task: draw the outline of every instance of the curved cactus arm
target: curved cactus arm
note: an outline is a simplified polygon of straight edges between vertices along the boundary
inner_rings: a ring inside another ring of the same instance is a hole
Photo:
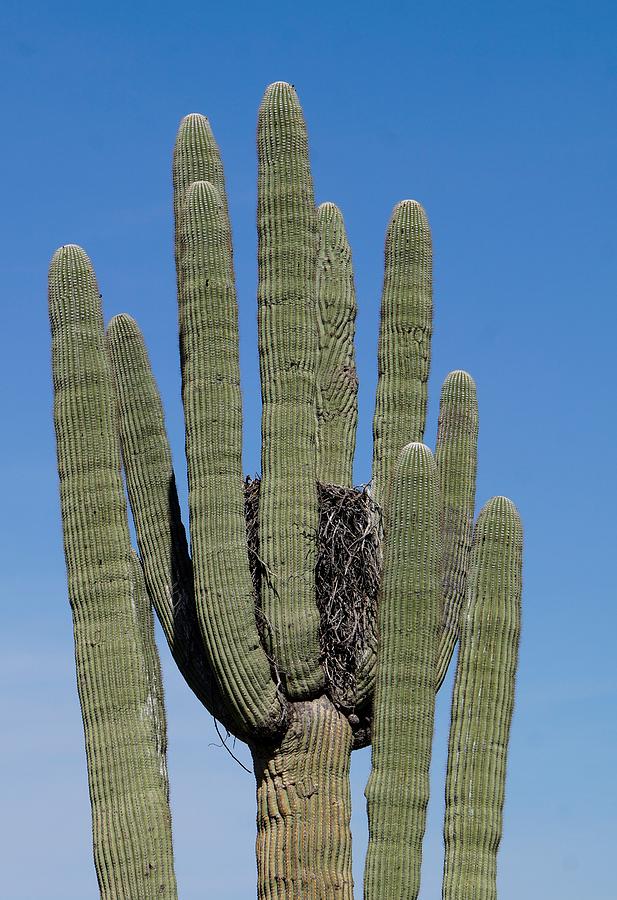
[[[317,264],[318,329],[319,337],[317,380],[317,412],[318,430],[317,479],[321,482],[351,487],[353,483],[353,468],[358,412],[357,402],[358,382],[355,365],[354,342],[356,302],[351,253],[342,216],[338,208],[332,203],[324,203],[318,207],[319,249]]]
[[[309,162],[306,128],[297,95],[290,85],[276,82],[267,89],[260,108],[258,123],[258,327],[262,400],[262,476],[259,513],[260,547],[267,574],[262,583],[262,607],[271,632],[271,654],[276,661],[288,696],[295,700],[306,699],[321,692],[325,677],[320,662],[319,617],[315,596],[315,572],[318,511],[316,468],[316,428],[317,307],[316,300],[317,220]]]
[[[520,627],[522,548],[522,528],[515,506],[503,496],[489,501],[481,512],[475,527],[466,599],[461,625],[460,643],[452,707],[446,787],[445,838],[443,900],[496,900],[496,856],[501,837],[508,741],[513,706]]]
[[[388,226],[385,247],[385,266],[381,305],[381,319],[378,349],[378,379],[373,428],[373,494],[379,503],[384,504],[389,483],[402,448],[411,441],[421,441],[424,435],[432,326],[432,245],[429,225],[424,209],[417,201],[405,200],[395,206]]]
[[[107,347],[115,381],[120,439],[127,486],[147,588],[175,661],[188,684],[203,704],[231,731],[238,726],[230,717],[207,660],[195,607],[192,566],[178,500],[170,450],[165,427],[163,409],[148,357],[143,337],[135,321],[127,314],[113,317],[107,328]]]
[[[173,203],[175,230],[175,246],[177,274],[180,278],[181,236],[181,223],[184,200],[187,190],[195,181],[208,181],[216,188],[223,206],[224,217],[228,220],[228,210],[222,158],[208,119],[201,114],[193,113],[183,117],[178,130],[173,155],[172,173],[173,181]]]
[[[150,624],[139,621],[144,608],[139,600],[131,551],[114,416],[113,388],[105,350],[99,291],[89,259],[81,248],[69,244],[55,252],[50,268],[49,289],[55,417],[61,504],[70,600],[73,614],[78,689],[84,723],[92,815],[95,864],[102,898],[113,900],[119,897],[176,898],[167,779],[162,766],[160,712],[157,726],[153,712],[158,703],[152,696],[152,655],[155,651]],[[144,641],[148,643],[149,664],[144,654]]]
[[[429,793],[429,776],[435,700],[434,671],[437,650],[440,604],[440,515],[437,476],[432,454],[425,446],[415,443],[404,448],[393,479],[386,511],[383,579],[378,612],[379,647],[373,717],[372,768],[366,789],[369,824],[369,842],[365,867],[365,900],[413,900],[419,893],[422,845]]]
[[[473,379],[465,371],[454,371],[448,375],[442,388],[435,459],[437,468],[442,506],[443,576],[443,596],[444,600],[436,679],[436,691],[440,687],[445,677],[458,638],[461,606],[464,598],[471,546],[475,499],[477,460],[478,416],[476,389]]]
[[[285,708],[257,629],[254,589],[249,566],[241,459],[242,435],[242,401],[240,389],[238,319],[228,223],[218,191],[208,182],[195,182],[186,193],[181,228],[182,252],[180,264],[179,320],[183,353],[183,401],[185,409],[190,518],[197,611],[208,657],[220,689],[241,729],[268,734],[281,727]]]

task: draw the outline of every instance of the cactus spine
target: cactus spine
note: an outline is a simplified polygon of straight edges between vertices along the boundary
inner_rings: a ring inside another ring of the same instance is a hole
[[[293,87],[278,82],[267,89],[258,118],[258,324],[262,401],[262,474],[252,521],[241,469],[242,432],[237,307],[230,226],[221,157],[208,119],[192,113],[180,125],[172,161],[183,405],[185,410],[191,554],[181,517],[161,402],[138,325],[124,313],[112,320],[104,337],[98,289],[86,253],[74,246],[59,249],[50,269],[50,304],[61,503],[92,802],[95,859],[103,898],[175,897],[161,680],[152,627],[152,604],[179,669],[202,704],[251,749],[257,786],[257,863],[259,900],[352,900],[349,769],[351,750],[372,740],[373,765],[366,791],[370,834],[365,873],[366,900],[415,900],[419,894],[435,699],[459,640],[446,789],[444,900],[494,900],[519,626],[521,551],[520,521],[510,501],[496,497],[483,509],[473,534],[478,420],[475,384],[465,372],[452,372],[443,385],[435,458],[424,444],[432,317],[432,254],[429,224],[421,205],[409,199],[395,206],[386,234],[371,495],[351,488],[357,419],[357,384],[353,343],[356,308],[351,255],[341,212],[330,202],[315,208],[304,118]],[[376,631],[369,593],[352,598],[361,605],[362,632],[336,629],[354,610],[323,604],[316,572],[318,558],[336,553],[326,537],[345,527],[335,516],[322,533],[323,499],[330,489],[346,506],[362,498],[381,573]],[[119,442],[140,557],[131,553],[120,471]],[[348,642],[331,666],[323,634]],[[351,660],[343,688],[335,678],[342,660]]]

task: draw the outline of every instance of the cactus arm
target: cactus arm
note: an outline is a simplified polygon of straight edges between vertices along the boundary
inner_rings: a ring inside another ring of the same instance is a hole
[[[270,627],[272,656],[276,660],[287,695],[295,701],[317,695],[324,687],[324,674],[320,664],[319,622],[314,579],[318,517],[316,474],[316,406],[317,322],[316,303],[317,219],[309,164],[306,128],[296,93],[290,85],[276,82],[267,89],[258,114],[258,328],[262,400],[262,475],[259,520],[261,554],[268,574],[262,585],[262,608]]]
[[[151,720],[155,736],[155,746],[164,795],[169,799],[169,788],[167,766],[167,728],[161,667],[158,651],[156,646],[152,608],[146,587],[142,566],[135,551],[131,550],[130,559],[134,593],[134,613],[135,625],[141,640],[141,653],[145,677],[148,687],[146,711]],[[156,820],[152,824],[158,826]]]
[[[373,717],[372,769],[366,789],[369,824],[369,841],[365,869],[365,900],[414,900],[419,892],[422,845],[429,791],[429,773],[435,700],[434,671],[437,648],[440,605],[440,536],[438,482],[432,454],[425,446],[415,443],[404,448],[392,482],[386,511],[383,579],[378,612],[379,647]]]
[[[511,501],[498,496],[489,501],[479,515],[474,534],[465,606],[461,623],[460,644],[453,698],[446,783],[446,807],[444,827],[445,854],[443,900],[496,900],[496,856],[501,837],[508,740],[514,701],[515,677],[520,629],[521,574],[522,562],[522,530],[517,511]]]
[[[208,663],[200,631],[195,604],[192,566],[181,516],[161,401],[151,368],[142,334],[134,320],[123,313],[113,318],[107,327],[107,347],[115,382],[119,431],[128,491],[147,588],[175,661],[190,687],[208,710],[228,728],[233,731],[236,723],[231,720]]]
[[[135,583],[114,418],[112,382],[106,357],[99,292],[89,259],[81,248],[70,245],[58,249],[51,262],[49,289],[55,417],[61,505],[70,600],[73,614],[78,689],[84,724],[93,827],[94,856],[101,895],[106,900],[132,897],[176,899],[166,771],[162,768],[160,713],[157,726],[152,711],[158,704],[152,694],[154,641],[149,623],[138,623],[144,606],[137,601],[140,585]],[[150,665],[144,655],[144,643],[149,643]]]
[[[238,322],[228,222],[217,190],[208,182],[196,182],[186,192],[181,232],[183,250],[180,265],[179,319],[183,352],[183,400],[185,413],[190,515],[197,610],[206,649],[220,689],[241,729],[271,733],[282,725],[284,707],[266,654],[260,642],[255,615],[255,595],[249,567],[241,460],[242,430],[242,402],[240,388]]]
[[[432,245],[429,224],[423,208],[417,201],[405,200],[396,205],[391,216],[386,235],[384,280],[383,284],[378,352],[378,379],[373,427],[372,495],[381,506],[387,504],[387,490],[402,448],[410,442],[423,440],[425,426],[432,326]],[[356,703],[360,708],[369,700],[375,683],[377,649],[376,642],[369,642],[367,653],[358,670],[356,686]]]
[[[244,501],[240,483],[234,486],[233,468],[241,476],[241,400],[239,389],[238,337],[231,236],[222,159],[208,120],[200,114],[192,114],[182,119],[175,144],[173,162],[173,182],[183,395],[187,428],[187,459],[190,479],[191,535],[194,547],[211,546],[212,530],[220,525],[215,483],[209,478],[208,467],[215,460],[226,482],[221,503],[225,534],[232,538],[224,557],[229,564],[231,594],[224,595],[207,586],[207,578],[213,575],[218,586],[227,578],[208,549],[208,562],[200,557],[195,575],[199,619],[218,684],[229,703],[229,711],[235,723],[233,730],[272,729],[281,722],[281,705],[270,675],[270,665],[260,645],[254,618],[253,588],[248,567],[244,519],[238,517]],[[221,314],[225,319],[225,338],[211,350],[215,356],[223,348],[223,381],[216,387],[217,358],[205,359],[203,349],[214,336],[205,331]],[[223,457],[218,457],[207,437],[209,419],[216,418],[216,410],[206,408],[218,392],[218,401],[231,404],[220,422],[218,432]],[[212,216],[215,207],[206,182],[216,191],[216,239],[209,245],[203,203],[206,199]],[[232,611],[236,618],[231,646],[217,635],[218,629],[227,629]],[[204,263],[217,267],[215,289],[207,292],[209,274],[203,270]],[[192,196],[192,208],[185,217],[186,198],[194,183],[202,185]],[[198,507],[204,515],[214,513],[210,522],[196,517]],[[223,544],[221,532],[216,533],[216,546]],[[223,237],[227,245],[223,248],[215,245]],[[216,309],[208,310],[207,303],[219,303]],[[223,421],[231,427],[225,437]],[[218,621],[209,621],[217,609]],[[194,223],[199,234],[190,233]]]
[[[223,165],[219,149],[209,122],[205,116],[194,112],[183,118],[179,127],[174,148],[172,168],[173,188],[173,203],[175,230],[175,250],[177,274],[180,278],[181,238],[181,224],[184,201],[187,190],[195,181],[208,181],[216,188],[223,206],[223,215],[228,222],[228,210]]]
[[[381,319],[378,349],[378,380],[373,427],[373,494],[380,504],[384,504],[388,485],[403,446],[423,439],[425,425],[432,325],[432,248],[429,224],[423,207],[415,201],[405,200],[395,206],[388,226],[385,247],[385,266],[381,305]]]
[[[318,207],[319,249],[317,264],[317,283],[319,344],[317,378],[317,411],[318,431],[317,478],[319,482],[351,487],[353,483],[353,464],[358,415],[357,402],[358,382],[355,365],[354,342],[356,302],[351,253],[342,216],[338,208],[333,203],[324,203]]]
[[[349,775],[352,735],[348,722],[325,696],[315,700],[293,704],[289,728],[281,743],[275,748],[262,747],[252,749],[257,786],[257,840],[258,900],[312,900],[316,898],[334,898],[353,900],[350,817],[351,809]]]
[[[461,607],[464,599],[473,528],[477,459],[478,417],[476,390],[473,380],[465,371],[454,371],[448,375],[442,388],[435,459],[438,473],[442,506],[443,574],[443,603],[442,626],[437,664],[436,691],[440,687],[445,677],[458,638]]]

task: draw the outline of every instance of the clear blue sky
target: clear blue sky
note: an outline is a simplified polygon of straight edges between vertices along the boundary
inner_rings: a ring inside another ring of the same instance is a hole
[[[246,419],[245,470],[258,471],[258,384],[255,325],[255,124],[260,95],[271,80],[289,80],[297,86],[309,126],[317,199],[337,201],[346,218],[356,265],[361,413],[356,478],[369,478],[371,416],[384,231],[392,205],[401,198],[415,197],[425,205],[432,225],[435,251],[435,332],[427,442],[433,442],[440,383],[450,368],[467,368],[477,380],[481,415],[479,505],[495,492],[511,495],[522,512],[526,537],[524,625],[500,867],[500,898],[614,899],[616,696],[615,641],[615,293],[617,282],[617,14],[614,2],[590,0],[496,2],[306,3],[50,3],[5,1],[0,18],[3,137],[1,241],[3,534],[0,543],[1,846],[0,895],[7,900],[86,900],[98,896],[90,857],[89,812],[61,539],[51,412],[46,287],[47,263],[57,244],[77,241],[91,253],[99,278],[107,316],[130,310],[143,326],[163,394],[179,477],[184,482],[172,249],[170,158],[177,122],[188,111],[209,115],[223,152],[232,212],[240,299]],[[210,720],[178,679],[163,649],[168,705],[171,783],[178,879],[182,900],[211,896],[231,900],[254,896],[254,782],[220,749]],[[449,684],[440,697],[422,900],[440,897],[441,822]],[[368,768],[367,752],[355,756],[353,778],[358,883],[366,838],[362,792]]]

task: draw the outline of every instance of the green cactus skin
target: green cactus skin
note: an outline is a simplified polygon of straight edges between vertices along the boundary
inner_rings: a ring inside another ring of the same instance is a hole
[[[159,667],[148,604],[144,603],[141,571],[131,552],[114,417],[113,387],[106,358],[99,292],[90,261],[82,249],[70,244],[58,250],[51,261],[49,294],[58,463],[66,561],[74,628],[77,681],[84,725],[93,828],[94,859],[101,895],[106,900],[176,898],[165,754],[165,732]]]
[[[317,464],[317,479],[321,482],[351,487],[353,483],[353,465],[358,413],[357,402],[358,382],[355,364],[354,341],[356,310],[356,301],[351,254],[342,216],[338,208],[332,203],[323,203],[318,209],[319,249],[317,264],[317,282],[319,346],[317,376],[318,459]]]
[[[501,837],[507,752],[514,701],[515,677],[520,630],[520,610],[522,575],[522,531],[519,516],[512,502],[502,496],[489,501],[480,513],[474,532],[466,601],[461,621],[460,644],[453,698],[446,783],[446,808],[444,825],[445,855],[443,886],[443,900],[496,900],[496,858]]]
[[[207,652],[218,683],[243,731],[252,730],[269,734],[281,727],[285,712],[266,653],[261,645],[255,617],[255,598],[248,560],[241,460],[242,426],[237,309],[228,224],[218,191],[208,182],[195,182],[186,193],[181,228],[180,294],[179,299],[181,340],[184,353],[183,399],[186,423],[186,447],[189,481],[189,500],[197,608]]]
[[[223,207],[223,216],[228,223],[228,211],[222,159],[208,119],[201,114],[193,113],[183,118],[179,127],[174,148],[172,171],[173,183],[173,207],[174,211],[176,268],[179,280],[180,276],[180,261],[182,252],[181,227],[183,210],[186,192],[193,183],[200,181],[206,181],[212,184],[216,189]]]
[[[414,900],[419,893],[422,845],[429,793],[429,774],[435,701],[434,675],[438,641],[440,605],[440,505],[437,474],[432,454],[423,444],[414,443],[403,449],[390,489],[385,521],[384,566],[378,613],[379,650],[373,716],[372,768],[366,789],[369,824],[369,842],[365,867],[365,900]]]
[[[435,459],[438,475],[441,501],[442,571],[442,619],[439,648],[437,659],[436,692],[442,686],[458,638],[460,611],[464,596],[471,546],[477,462],[478,415],[475,383],[467,373],[459,370],[449,374],[442,387]],[[356,689],[356,704],[361,707],[373,692],[377,657],[376,644],[367,655],[360,669]]]
[[[275,751],[253,750],[257,789],[257,826],[258,900],[298,900],[302,898],[336,898],[342,900],[353,900],[353,880],[351,866],[351,836],[350,827],[351,805],[349,774],[352,734],[349,724],[326,697],[314,701],[294,703],[287,734]]]
[[[318,243],[317,220],[308,155],[308,140],[302,111],[293,87],[277,82],[267,89],[258,114],[258,328],[262,398],[262,475],[259,518],[261,552],[268,576],[262,583],[262,607],[271,630],[271,651],[288,697],[294,701],[314,697],[324,688],[324,674],[320,663],[319,620],[314,583],[318,505],[316,483],[316,374],[318,343],[317,333],[316,268]]]
[[[147,701],[148,714],[151,719],[155,735],[155,745],[156,753],[154,760],[158,762],[161,784],[167,800],[169,802],[169,791],[167,767],[167,729],[161,668],[160,661],[154,635],[154,621],[151,604],[146,588],[142,567],[136,552],[131,549],[130,562],[133,586],[134,616],[135,626],[141,638],[140,645],[142,666],[148,688]],[[156,818],[152,824],[158,824]]]
[[[384,565],[377,630],[357,674],[355,710],[341,709],[321,665],[314,571],[318,525],[317,481],[351,486],[357,412],[353,342],[355,301],[351,256],[342,217],[331,202],[315,210],[304,119],[293,87],[278,82],[266,90],[258,122],[259,343],[263,409],[259,534],[262,568],[261,609],[256,612],[247,549],[241,462],[242,431],[237,314],[230,229],[221,157],[207,119],[195,113],[182,120],[174,149],[173,180],[181,355],[193,562],[182,525],[162,407],[141,334],[128,315],[115,318],[108,329],[106,358],[98,291],[90,263],[80,248],[64,247],[53,258],[50,282],[56,421],[64,531],[93,812],[96,863],[103,899],[175,897],[165,753],[164,705],[149,603],[154,604],[178,666],[202,703],[252,749],[257,785],[257,863],[259,900],[352,900],[349,770],[351,750],[373,736],[373,767],[366,791],[370,830],[365,872],[365,900],[407,900],[418,896],[436,690],[445,676],[459,633],[461,642],[454,695],[446,798],[444,900],[493,900],[518,634],[521,547],[520,524],[512,503],[497,497],[480,514],[470,555],[476,472],[477,412],[474,381],[464,372],[451,372],[443,386],[435,462],[423,444],[431,336],[431,238],[425,212],[414,200],[396,205],[387,230],[374,435],[372,492],[385,511]],[[130,550],[116,432],[119,436],[142,563]],[[262,614],[270,631],[263,637],[255,619]]]
[[[443,574],[443,605],[442,628],[437,665],[437,691],[444,680],[458,638],[461,607],[464,599],[472,536],[474,511],[477,461],[478,413],[475,382],[465,371],[453,371],[447,377],[442,388],[435,458],[439,479],[442,508]]]
[[[118,427],[128,491],[147,587],[175,661],[188,684],[206,708],[230,730],[239,730],[239,726],[231,717],[225,700],[219,692],[208,662],[199,627],[194,595],[192,566],[181,516],[162,406],[141,332],[131,316],[124,314],[112,318],[107,329],[107,346],[116,387]]]
[[[391,215],[386,234],[384,257],[385,261],[378,352],[378,380],[373,425],[372,494],[380,505],[388,504],[385,486],[389,483],[402,449],[410,442],[423,440],[425,426],[432,326],[432,243],[429,224],[422,206],[414,200],[405,200],[396,205]],[[361,707],[370,701],[375,684],[377,645],[372,643],[358,671],[356,686],[356,704]]]
[[[407,200],[397,204],[393,211],[386,236],[384,279],[381,304],[381,320],[378,351],[378,382],[373,427],[373,495],[382,506],[387,502],[385,493],[402,448],[410,442],[423,440],[425,426],[432,326],[432,241],[427,217],[421,205],[415,201]]]

